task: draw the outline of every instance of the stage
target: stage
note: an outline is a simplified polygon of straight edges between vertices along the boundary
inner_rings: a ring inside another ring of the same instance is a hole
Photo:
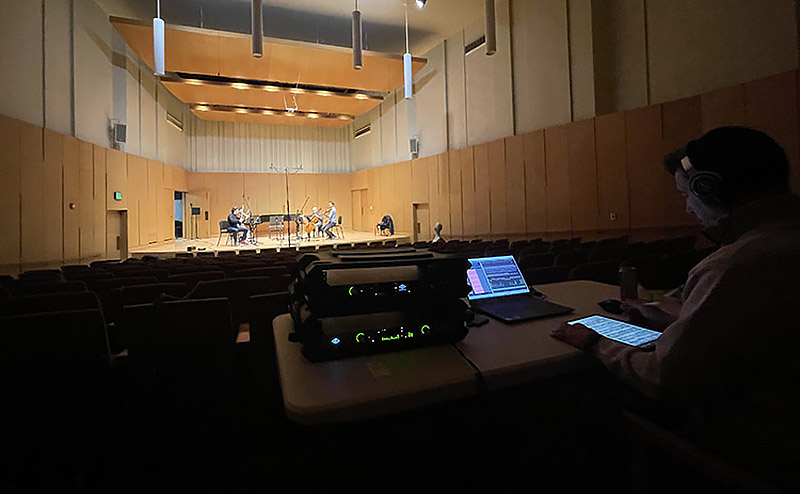
[[[265,235],[259,237],[256,244],[248,243],[244,245],[231,245],[230,236],[224,234],[221,239],[217,236],[200,239],[180,239],[129,248],[129,254],[133,256],[149,255],[164,256],[173,256],[174,254],[190,252],[190,248],[196,252],[232,252],[295,249],[299,247],[306,249],[316,249],[323,246],[356,245],[367,245],[386,242],[402,244],[411,242],[409,235],[399,234],[388,236],[379,236],[369,232],[353,231],[345,231],[343,236],[333,240],[321,237],[299,240],[292,234],[291,243],[284,233],[283,239],[271,238]]]

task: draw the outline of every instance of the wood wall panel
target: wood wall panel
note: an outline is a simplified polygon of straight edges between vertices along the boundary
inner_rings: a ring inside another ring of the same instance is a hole
[[[147,243],[159,242],[159,225],[160,221],[158,208],[159,196],[161,192],[161,163],[154,160],[147,160],[147,199],[142,208],[142,223],[145,227]]]
[[[427,168],[429,164],[430,160],[426,158],[416,159],[411,161],[412,189],[411,202],[414,204],[427,204],[429,201],[428,174]],[[357,172],[351,175],[356,176],[362,172]]]
[[[3,233],[0,237],[0,265],[14,265],[19,264],[21,259],[20,254],[21,240],[20,235],[21,161],[20,157],[21,153],[20,121],[0,115],[0,169],[2,176],[0,182],[0,210],[3,214]]]
[[[790,176],[793,192],[800,193],[800,149],[798,141],[798,114],[797,81],[794,72],[787,72],[745,84],[745,96],[746,118],[747,125],[765,132],[778,142],[783,148],[794,172]]]
[[[475,234],[479,236],[484,236],[491,233],[491,207],[489,169],[489,147],[487,143],[474,146],[474,161],[473,165],[474,173],[474,203],[475,225]]]
[[[130,246],[139,246],[148,244],[147,234],[146,215],[143,215],[148,199],[148,173],[147,160],[138,156],[129,155],[127,159],[127,187],[129,196],[128,201],[128,238]]]
[[[701,97],[692,97],[662,104],[662,137],[663,141],[662,156],[684,146],[691,140],[698,138],[703,134],[702,125]],[[676,188],[674,177],[664,170],[662,165],[661,170],[663,192],[664,218],[663,225],[668,226],[679,226],[696,225],[696,220],[694,216],[686,212],[685,199]]]
[[[43,132],[41,128],[24,123],[20,123],[20,135],[21,151],[20,158],[21,230],[20,234],[21,248],[21,262],[24,264],[44,262],[48,260],[46,255],[47,249],[46,243],[43,239],[41,230],[45,221],[42,216],[46,194],[50,192],[45,189],[45,170]]]
[[[700,95],[702,116],[702,131],[706,132],[714,128],[721,126],[734,126],[745,125],[746,121],[745,100],[745,93],[743,85],[738,85],[721,89]]]
[[[544,133],[545,147],[546,187],[545,191],[547,207],[547,232],[568,232],[572,230],[571,223],[569,173],[568,144],[566,126],[562,126],[546,129]]]
[[[79,241],[79,259],[88,259],[102,254],[96,247],[94,235],[95,229],[101,227],[94,222],[96,209],[105,209],[104,204],[100,206],[94,197],[95,184],[93,152],[93,147],[90,143],[79,141],[78,158],[79,180],[79,192],[78,207],[80,236]]]
[[[595,122],[595,138],[597,177],[598,209],[598,230],[626,229],[630,227],[628,196],[628,183],[626,153],[625,126],[625,120],[623,112],[596,117]]]
[[[507,232],[511,234],[524,234],[526,230],[525,166],[524,159],[524,141],[520,135],[503,139],[505,162],[505,193],[507,215],[506,220]]]
[[[343,174],[329,174],[327,181],[327,191],[320,200],[319,208],[327,208],[327,204],[329,200],[333,200],[337,208],[337,212],[344,214],[342,222],[344,228],[352,228],[353,223],[352,214],[352,197],[349,187],[350,183],[350,179],[349,175]]]
[[[253,214],[269,214],[270,210],[269,205],[269,180],[270,174],[261,173],[253,174],[249,174],[244,182],[244,194],[249,204]]]
[[[395,174],[396,191],[395,195],[397,204],[400,209],[400,215],[395,220],[395,230],[398,232],[412,233],[413,229],[413,208],[412,203],[407,200],[411,195],[412,183],[411,161],[405,161],[395,165],[394,175]]]
[[[486,143],[487,153],[489,192],[490,226],[487,232],[508,233],[508,228],[507,219],[508,215],[507,206],[506,181],[506,170],[504,141],[501,139]]]
[[[449,173],[449,188],[447,192],[450,211],[450,235],[457,237],[463,235],[464,230],[463,223],[462,198],[462,182],[461,178],[462,168],[462,160],[469,159],[466,155],[472,150],[469,148],[466,149],[454,150],[448,152]]]
[[[566,132],[567,136],[571,227],[573,231],[595,231],[598,227],[598,203],[594,124],[594,120],[582,120],[566,125]]]
[[[462,220],[463,235],[468,237],[476,235],[476,222],[475,218],[476,214],[475,191],[474,154],[474,147],[467,147],[461,155],[460,166],[461,166],[462,202],[461,218]],[[432,217],[433,224],[435,222]]]
[[[45,130],[44,148],[45,152],[44,181],[37,185],[43,188],[44,192],[43,201],[40,205],[36,215],[38,220],[36,230],[39,234],[39,241],[45,244],[45,260],[54,259],[63,259],[63,182],[64,136],[49,130]]]
[[[430,220],[432,224],[438,222],[442,223],[444,231],[450,232],[450,226],[449,215],[446,219],[442,213],[446,211],[443,206],[442,194],[441,190],[439,172],[438,156],[431,156],[426,158],[427,162],[429,194],[429,200]]]
[[[63,143],[63,168],[62,172],[63,194],[62,200],[63,230],[63,260],[68,261],[76,261],[80,259],[80,226],[81,222],[80,205],[80,141],[72,137],[65,137]],[[75,208],[71,209],[69,204],[74,204]]]
[[[544,131],[537,131],[522,135],[525,172],[526,216],[526,232],[543,232],[547,230],[547,205],[546,188],[547,178],[546,174],[545,153]]]
[[[106,251],[107,228],[106,221],[108,204],[111,200],[107,194],[108,188],[108,181],[106,153],[107,149],[96,145],[92,145],[92,153],[94,180],[94,238],[93,249],[98,256],[104,256]]]
[[[663,177],[661,131],[661,106],[651,106],[625,112],[626,151],[628,170],[629,204],[631,228],[644,228],[661,226],[663,222]]]
[[[441,217],[441,221],[443,225],[447,225],[448,231],[451,231],[452,220],[451,219],[451,210],[448,191],[450,187],[449,182],[449,161],[447,153],[435,155],[435,160],[438,179],[438,194],[435,199],[438,204]],[[437,222],[432,217],[431,222],[433,223]]]
[[[105,152],[106,174],[106,183],[107,187],[106,194],[106,202],[108,210],[123,210],[128,208],[127,199],[127,154],[117,150],[107,149]],[[113,199],[115,190],[122,193],[122,200],[118,201]]]

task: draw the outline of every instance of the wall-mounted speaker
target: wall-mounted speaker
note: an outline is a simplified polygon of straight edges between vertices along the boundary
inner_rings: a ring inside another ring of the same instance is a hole
[[[416,137],[412,137],[409,142],[410,144],[410,153],[412,158],[418,158],[419,156],[419,144],[420,146],[419,139]]]
[[[118,144],[124,144],[126,141],[126,131],[127,129],[125,124],[115,122],[112,129],[114,142]]]

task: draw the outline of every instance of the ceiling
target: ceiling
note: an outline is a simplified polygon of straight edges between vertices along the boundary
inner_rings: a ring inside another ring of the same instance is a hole
[[[340,46],[351,46],[351,16],[356,0],[263,0],[264,36]],[[484,0],[429,0],[423,9],[417,9],[412,0],[408,0],[410,51],[416,55],[421,55],[466,26],[482,18]],[[250,0],[161,0],[161,17],[168,23],[242,33],[250,33]],[[403,53],[404,49],[404,0],[358,0],[362,18],[366,49],[386,53]],[[156,12],[156,0],[96,0],[109,15],[142,19],[153,18]]]
[[[257,58],[252,55],[252,39],[250,35],[167,24],[165,38],[165,65],[167,76],[160,78],[165,87],[189,107],[200,119],[295,125],[344,127],[360,115],[377,106],[385,97],[403,84],[403,65],[401,56],[367,51],[363,52],[363,67],[356,71],[352,65],[352,50],[347,48],[265,37],[263,44],[263,57]],[[149,20],[126,19],[112,16],[109,22],[146,65],[153,69],[153,35]],[[424,58],[412,57],[412,73],[418,72],[427,63]]]
[[[403,84],[401,53],[405,51],[404,16],[406,9],[405,0],[358,0],[364,31],[364,66],[360,71],[352,69],[351,19],[356,0],[262,0],[264,24],[264,57],[256,58],[251,55],[251,0],[161,0],[161,17],[166,21],[166,78],[162,78],[163,85],[202,119],[238,122],[342,127],[376,106],[388,95]],[[408,0],[409,34],[410,51],[414,54],[413,73],[419,71],[427,62],[419,56],[483,15],[483,0],[429,0],[424,9],[418,9],[412,0]],[[146,64],[153,68],[152,18],[156,12],[156,0],[96,0],[109,15],[115,29]]]

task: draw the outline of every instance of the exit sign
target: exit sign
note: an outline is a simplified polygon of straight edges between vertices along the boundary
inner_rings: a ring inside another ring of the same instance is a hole
[[[113,196],[114,200],[119,201],[121,201],[123,196],[121,192],[115,191],[113,194]]]

